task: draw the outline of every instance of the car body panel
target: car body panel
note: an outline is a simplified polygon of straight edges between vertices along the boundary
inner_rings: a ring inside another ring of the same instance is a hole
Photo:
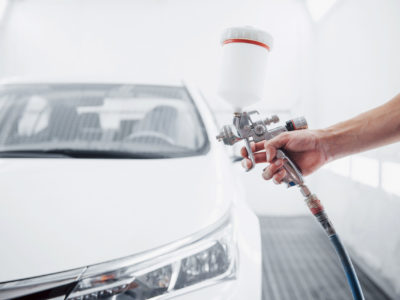
[[[92,159],[0,159],[0,237],[4,246],[0,260],[0,282],[41,275],[66,270],[119,258],[155,248],[190,235],[216,222],[228,210],[229,202],[223,195],[221,184],[216,177],[215,164],[210,156],[190,157],[192,158],[135,160],[129,159],[104,160]]]

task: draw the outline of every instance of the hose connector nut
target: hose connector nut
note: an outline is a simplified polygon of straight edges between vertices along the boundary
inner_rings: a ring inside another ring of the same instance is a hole
[[[322,212],[324,209],[320,201],[315,194],[313,194],[311,195],[305,199],[305,201],[312,214],[315,215]]]
[[[298,118],[297,118],[290,120],[286,122],[286,129],[289,131],[305,129],[309,128],[306,120],[304,117],[300,117]]]

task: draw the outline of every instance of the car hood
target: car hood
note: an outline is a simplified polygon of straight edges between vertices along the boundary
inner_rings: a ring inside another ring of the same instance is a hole
[[[152,249],[189,236],[215,222],[224,215],[229,208],[230,204],[222,189],[221,176],[216,163],[211,155],[206,156],[174,159],[123,160],[73,159],[0,159],[0,238],[1,242],[0,261],[0,282],[8,281],[58,272],[119,258]]]

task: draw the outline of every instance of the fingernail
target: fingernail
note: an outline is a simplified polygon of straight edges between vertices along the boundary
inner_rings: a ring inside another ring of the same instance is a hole
[[[279,159],[277,160],[276,160],[274,164],[279,167],[280,166],[281,166],[283,162],[281,162],[283,161]]]
[[[243,159],[241,162],[242,167],[246,170],[248,170],[248,168],[247,164],[246,159]]]
[[[266,159],[268,163],[270,159],[270,154],[268,150],[266,152]]]

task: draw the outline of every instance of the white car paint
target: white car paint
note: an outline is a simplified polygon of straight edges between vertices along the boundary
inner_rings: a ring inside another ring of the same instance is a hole
[[[152,249],[185,237],[216,222],[227,211],[230,201],[223,195],[215,173],[215,163],[212,158],[206,156],[176,159],[132,160],[16,159],[3,159],[0,168],[0,191],[1,196],[0,221],[1,241],[4,246],[0,258],[0,282],[52,273],[119,258]]]
[[[211,148],[205,155],[195,157],[148,160],[78,159],[0,159],[0,239],[5,246],[0,249],[0,282],[16,280],[53,273],[112,260],[156,248],[191,235],[214,223],[231,209],[237,237],[238,259],[237,279],[229,282],[221,283],[216,286],[206,287],[177,298],[190,299],[261,299],[261,249],[258,219],[247,205],[223,145],[216,142],[215,137],[217,130],[210,111],[195,89],[189,88],[206,128]]]

